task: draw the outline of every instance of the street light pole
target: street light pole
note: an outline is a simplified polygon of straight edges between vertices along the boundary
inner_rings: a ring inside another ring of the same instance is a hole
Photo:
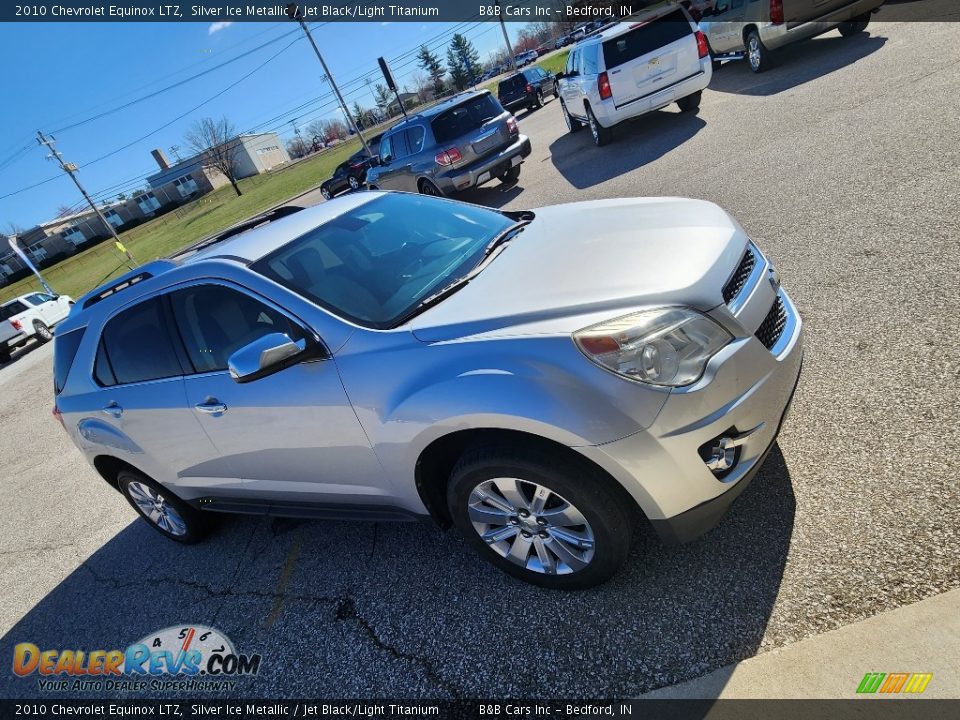
[[[517,68],[516,61],[502,14],[498,12],[498,16],[502,31],[509,55],[508,55],[510,64],[512,68],[513,72],[517,72]],[[499,10],[500,4],[500,0],[495,0],[495,3]]]
[[[123,245],[112,224],[108,222],[81,184],[75,174],[79,168],[73,163],[63,161],[62,154],[55,147],[55,137],[48,138],[38,129],[38,144],[46,147],[51,151],[47,158],[55,160],[70,177],[99,219],[114,239],[117,249],[126,255],[130,269],[135,267],[129,263],[135,263],[133,256]]]
[[[348,122],[354,129],[368,155],[372,157],[372,153],[357,123],[352,117],[342,96],[330,72],[320,51],[303,19],[303,15],[296,4],[290,4],[286,6],[287,16],[298,22],[310,43],[337,98],[341,108]]]

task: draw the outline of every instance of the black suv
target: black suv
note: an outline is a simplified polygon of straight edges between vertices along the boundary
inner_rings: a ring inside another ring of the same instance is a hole
[[[337,166],[331,178],[321,184],[321,194],[326,200],[346,191],[359,189],[365,182],[368,169],[376,163],[376,158],[368,156],[363,150],[351,156],[348,160]]]
[[[510,111],[522,105],[532,109],[541,107],[544,102],[544,98],[548,93],[558,98],[558,90],[555,76],[539,67],[535,66],[526,68],[500,81],[498,87],[498,98],[501,104]]]

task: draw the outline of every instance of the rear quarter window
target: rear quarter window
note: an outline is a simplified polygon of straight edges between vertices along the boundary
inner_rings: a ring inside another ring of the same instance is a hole
[[[80,328],[69,332],[55,335],[53,353],[54,386],[55,394],[59,394],[63,388],[77,354],[81,342],[86,328]]]
[[[693,29],[685,14],[681,10],[676,10],[603,42],[603,52],[605,67],[610,69],[631,61],[655,51],[693,33]]]

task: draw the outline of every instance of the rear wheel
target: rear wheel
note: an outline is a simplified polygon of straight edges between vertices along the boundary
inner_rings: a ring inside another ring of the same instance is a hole
[[[543,107],[544,104],[543,91],[538,89],[536,92],[535,98],[533,106],[533,109],[537,109]]]
[[[505,184],[511,184],[517,182],[520,176],[521,169],[521,165],[515,165],[502,173],[497,177]]]
[[[599,147],[606,145],[612,140],[612,132],[609,128],[605,128],[599,123],[589,105],[586,109],[588,122],[595,145]]]
[[[580,589],[594,586],[608,580],[623,564],[629,549],[635,519],[632,509],[608,478],[587,467],[561,462],[547,455],[514,447],[486,447],[467,451],[452,471],[447,498],[451,517],[469,542],[483,558],[511,575],[540,586],[561,589]]]
[[[748,34],[745,42],[748,62],[751,69],[754,73],[759,73],[764,71],[769,68],[772,62],[771,53],[762,42],[756,29],[751,29]]]
[[[427,179],[422,179],[418,184],[418,189],[421,194],[438,197],[444,197],[443,192],[431,181]]]
[[[582,122],[572,117],[568,111],[563,100],[561,98],[561,108],[568,131],[568,132],[573,133],[577,132],[582,129],[583,125]]]
[[[125,498],[143,519],[153,528],[171,540],[185,544],[192,544],[198,542],[209,532],[210,522],[202,513],[184,502],[154,480],[132,470],[121,470],[118,476],[118,486]]]
[[[678,106],[682,112],[690,112],[695,111],[699,108],[702,96],[702,91],[697,92],[682,98],[677,101]]]
[[[49,342],[52,338],[53,334],[46,324],[40,321],[34,321],[35,338],[41,344]]]
[[[849,21],[841,23],[838,27],[840,34],[844,37],[850,37],[865,31],[869,24],[870,20],[870,13],[865,13],[856,17]]]

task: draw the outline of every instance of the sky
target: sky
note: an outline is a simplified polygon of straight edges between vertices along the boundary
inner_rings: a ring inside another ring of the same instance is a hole
[[[11,232],[11,224],[26,229],[55,216],[62,205],[80,209],[84,200],[69,178],[36,142],[37,129],[54,136],[64,159],[80,166],[79,179],[98,203],[145,185],[145,177],[158,169],[149,151],[159,147],[175,162],[174,145],[182,158],[190,155],[184,136],[196,119],[226,116],[240,132],[276,131],[285,139],[293,136],[293,119],[301,130],[315,120],[342,116],[319,63],[300,29],[288,21],[269,23],[40,23],[0,24],[0,67],[4,68],[0,96],[0,232]],[[418,70],[414,51],[424,42],[444,61],[452,32],[466,33],[483,58],[503,47],[502,31],[497,23],[371,23],[312,23],[310,29],[349,106],[358,100],[365,108],[374,106],[372,88],[363,81],[383,82],[376,58],[385,55],[402,85]],[[156,91],[156,96],[124,106]],[[510,27],[512,41],[521,26]]]

